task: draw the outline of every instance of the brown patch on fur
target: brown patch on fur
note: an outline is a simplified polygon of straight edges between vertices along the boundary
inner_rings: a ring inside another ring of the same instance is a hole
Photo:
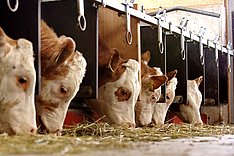
[[[107,44],[103,39],[99,37],[98,46],[98,65],[99,67],[106,66],[108,63],[111,57],[112,53],[110,48]]]
[[[201,83],[203,79],[203,76],[201,76],[195,79],[195,80],[198,85],[198,87]]]
[[[3,47],[4,45],[4,51],[5,55],[3,56],[6,56],[10,51],[10,47],[6,46],[5,47],[5,43],[7,43],[11,45],[9,46],[17,47],[17,40],[14,40],[6,35],[3,29],[0,27],[0,46]]]
[[[120,86],[116,92],[115,90],[115,95],[116,95],[119,102],[126,101],[131,97],[131,93],[128,89],[121,87]]]
[[[108,82],[113,82],[119,79],[126,69],[126,67],[122,66],[122,64],[127,62],[127,60],[122,59],[118,50],[116,49],[110,49],[103,39],[102,40],[99,36],[99,48],[98,52],[99,64],[99,87],[103,85]]]
[[[149,51],[147,51],[141,55],[141,60],[142,60],[148,64],[149,60],[150,62],[151,56]]]
[[[175,70],[173,71],[167,72],[166,75],[168,79],[167,80],[167,84],[172,78],[176,77],[176,76],[178,72],[179,71]]]
[[[42,76],[45,76],[48,80],[59,79],[59,77],[63,78],[70,72],[69,66],[74,63],[72,63],[75,56],[75,55],[79,55],[75,52],[75,44],[73,40],[72,39],[65,36],[58,37],[51,27],[50,28],[42,19],[41,22],[41,66],[42,72],[41,70]],[[63,64],[66,60],[68,64]]]
[[[150,67],[147,65],[142,61],[141,62],[141,78],[147,77],[152,75],[156,75],[156,73],[155,69]]]

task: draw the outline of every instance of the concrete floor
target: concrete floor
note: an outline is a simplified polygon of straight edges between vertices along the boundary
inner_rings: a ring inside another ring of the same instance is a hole
[[[82,156],[87,156],[91,155],[100,156],[151,156],[234,156],[234,135],[224,135],[226,136],[218,137],[196,137],[188,139],[177,139],[166,141],[159,142],[145,143],[139,143],[135,146],[138,148],[131,149],[117,150],[95,151],[91,151],[79,154],[77,155]]]

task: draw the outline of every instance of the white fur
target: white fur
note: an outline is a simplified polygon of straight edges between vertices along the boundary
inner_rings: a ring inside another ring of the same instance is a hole
[[[202,95],[198,87],[199,87],[195,80],[188,80],[187,83],[187,92],[188,104],[181,104],[180,107],[180,112],[185,119],[186,120],[190,123],[196,123],[201,124],[203,123],[201,119],[200,111],[199,111],[201,104],[202,99]]]
[[[177,77],[176,79],[175,77],[171,79],[166,86],[166,92],[167,96],[169,99],[166,98],[166,103],[156,103],[154,106],[154,110],[152,118],[153,123],[156,124],[164,124],[167,112],[169,107],[173,101],[173,100],[175,96],[175,92],[178,81],[177,83]]]
[[[36,131],[35,106],[34,97],[34,93],[36,78],[36,73],[34,68],[34,64],[33,51],[32,43],[27,40],[23,39],[19,39],[17,42],[17,47],[9,44],[6,40],[4,44],[1,44],[0,51],[0,112],[0,133],[5,132],[9,134],[15,134],[19,135],[29,133],[33,130]],[[25,90],[20,87],[17,83],[17,77],[21,77],[21,76],[25,77],[29,80],[28,88]],[[5,53],[7,48],[10,52]]]

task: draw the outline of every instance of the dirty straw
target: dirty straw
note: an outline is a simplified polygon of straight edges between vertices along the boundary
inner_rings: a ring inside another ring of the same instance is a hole
[[[0,134],[0,155],[9,154],[49,154],[53,153],[55,154],[78,153],[86,151],[95,150],[110,150],[115,149],[134,148],[138,146],[139,144],[147,142],[151,143],[151,142],[167,140],[179,138],[191,138],[197,136],[212,136],[219,137],[225,134],[234,134],[234,125],[226,125],[224,124],[215,126],[207,125],[179,124],[167,124],[159,126],[155,126],[138,128],[133,129],[126,126],[120,126],[110,125],[106,123],[100,123],[97,122],[93,123],[87,123],[79,124],[76,126],[70,127],[66,127],[63,131],[63,136],[56,136],[47,134],[43,135],[27,136],[9,136],[5,134]]]

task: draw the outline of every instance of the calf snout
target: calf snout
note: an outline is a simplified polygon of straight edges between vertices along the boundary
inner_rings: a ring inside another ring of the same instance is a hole
[[[129,128],[135,128],[136,126],[136,124],[134,123],[127,122],[122,124],[120,124]]]

